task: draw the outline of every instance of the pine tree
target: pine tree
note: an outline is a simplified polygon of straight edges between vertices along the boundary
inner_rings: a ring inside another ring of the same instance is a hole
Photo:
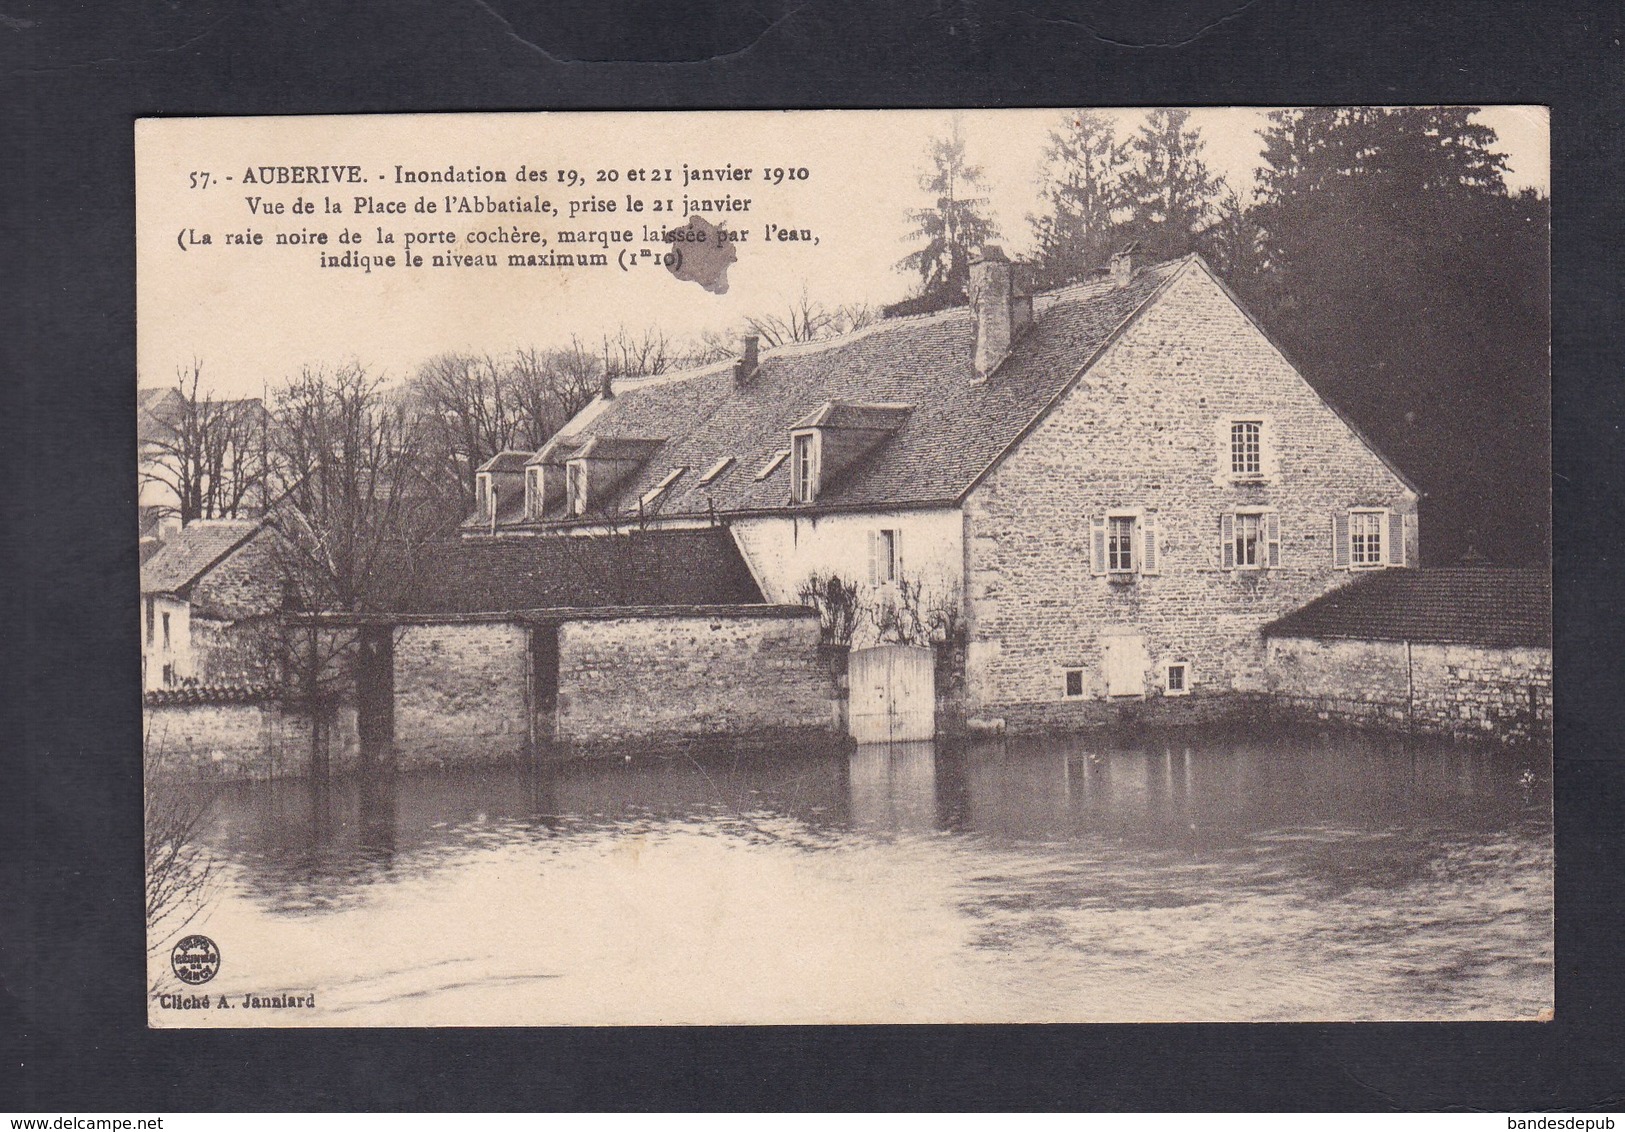
[[[1127,145],[1117,140],[1111,120],[1096,111],[1076,110],[1050,132],[1044,155],[1044,186],[1042,194],[1049,207],[1045,215],[1029,217],[1037,243],[1035,258],[1041,286],[1057,286],[1085,276],[1092,270],[1104,266],[1119,239],[1118,227],[1123,219],[1126,202],[1121,181],[1127,166]]]
[[[932,139],[928,152],[929,168],[920,176],[920,188],[934,197],[934,207],[908,210],[907,219],[914,226],[906,238],[911,241],[924,240],[925,245],[908,254],[898,264],[899,270],[920,274],[920,294],[952,303],[962,300],[968,280],[970,255],[999,234],[985,213],[987,198],[975,194],[984,187],[983,167],[969,163],[958,118],[953,119],[948,135]]]
[[[1494,132],[1475,121],[1471,108],[1325,108],[1275,112],[1266,134],[1259,202],[1249,214],[1260,230],[1258,274],[1236,282],[1253,307],[1321,391],[1344,409],[1423,488],[1424,556],[1430,565],[1454,562],[1471,546],[1500,563],[1539,561],[1549,554],[1549,202],[1539,195],[1508,196]]]
[[[1122,187],[1130,214],[1125,227],[1151,259],[1163,259],[1187,253],[1195,247],[1198,236],[1213,220],[1224,182],[1212,174],[1201,157],[1204,144],[1198,129],[1188,128],[1189,110],[1162,108],[1152,111],[1128,145],[1132,166],[1123,177]]]

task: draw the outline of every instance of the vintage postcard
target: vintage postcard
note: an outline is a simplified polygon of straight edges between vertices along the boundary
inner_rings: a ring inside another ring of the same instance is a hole
[[[176,1027],[1549,1019],[1553,1004],[1553,900],[1548,121],[1539,106],[411,115],[143,120],[137,123],[138,422],[149,1024]]]

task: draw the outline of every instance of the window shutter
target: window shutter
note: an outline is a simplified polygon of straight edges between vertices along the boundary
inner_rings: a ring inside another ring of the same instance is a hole
[[[871,530],[868,534],[868,570],[869,584],[873,586],[879,583],[880,575],[878,555],[879,555],[879,532]]]
[[[1217,477],[1222,481],[1228,481],[1232,475],[1231,430],[1231,421],[1227,418],[1220,418],[1215,425],[1216,461]]]
[[[1270,568],[1279,568],[1281,564],[1281,551],[1279,521],[1279,515],[1275,512],[1271,512],[1266,515],[1267,531],[1267,563]]]
[[[1091,569],[1093,574],[1102,576],[1106,571],[1106,520],[1104,516],[1095,516],[1091,518],[1092,544]]]
[[[1160,572],[1160,548],[1158,544],[1157,516],[1155,512],[1148,512],[1141,520],[1139,526],[1141,546],[1141,574],[1156,574]]]
[[[1405,566],[1405,515],[1398,511],[1391,511],[1388,516],[1388,565],[1393,566]]]
[[[1347,513],[1339,513],[1333,516],[1332,545],[1334,568],[1343,569],[1349,568],[1350,560],[1349,517]]]
[[[897,528],[892,531],[892,543],[893,565],[895,579],[901,583],[903,577],[903,559],[901,537],[901,529]]]
[[[1232,513],[1223,513],[1221,517],[1221,544],[1220,559],[1221,569],[1228,570],[1234,569],[1235,541],[1234,516]]]

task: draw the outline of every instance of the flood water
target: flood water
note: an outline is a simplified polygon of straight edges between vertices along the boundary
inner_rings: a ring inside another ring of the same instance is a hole
[[[156,1025],[350,1025],[1532,1018],[1553,1003],[1550,756],[1333,732],[1257,737],[1013,741],[951,748],[929,744],[699,759],[642,757],[568,765],[401,776],[378,783],[245,783],[218,791],[203,838],[219,866],[206,908],[189,928],[215,940],[222,959],[210,995],[315,994],[316,1009],[152,1011]],[[167,974],[167,950],[153,967],[160,990],[188,990]]]

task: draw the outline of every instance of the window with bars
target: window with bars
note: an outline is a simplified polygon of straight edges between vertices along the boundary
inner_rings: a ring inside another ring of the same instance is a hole
[[[1261,476],[1263,471],[1262,452],[1263,421],[1259,420],[1237,420],[1230,423],[1230,469],[1232,476]]]
[[[1113,516],[1108,518],[1107,537],[1107,573],[1131,573],[1134,569],[1134,556],[1133,545],[1136,522],[1132,516]]]
[[[1235,564],[1239,567],[1256,567],[1260,565],[1260,544],[1262,540],[1264,523],[1262,515],[1254,513],[1244,513],[1236,515],[1235,534]]]
[[[1384,565],[1383,540],[1383,528],[1385,524],[1385,513],[1379,511],[1351,512],[1349,519],[1350,561],[1355,568]]]
[[[1190,675],[1188,662],[1170,662],[1165,666],[1164,688],[1165,694],[1171,696],[1187,695],[1190,691]]]
[[[807,503],[815,500],[818,484],[818,460],[817,437],[815,433],[800,433],[792,437],[792,502]]]
[[[1126,509],[1095,516],[1091,521],[1092,531],[1090,554],[1092,573],[1127,581],[1138,575],[1158,574],[1160,562],[1156,512]]]

